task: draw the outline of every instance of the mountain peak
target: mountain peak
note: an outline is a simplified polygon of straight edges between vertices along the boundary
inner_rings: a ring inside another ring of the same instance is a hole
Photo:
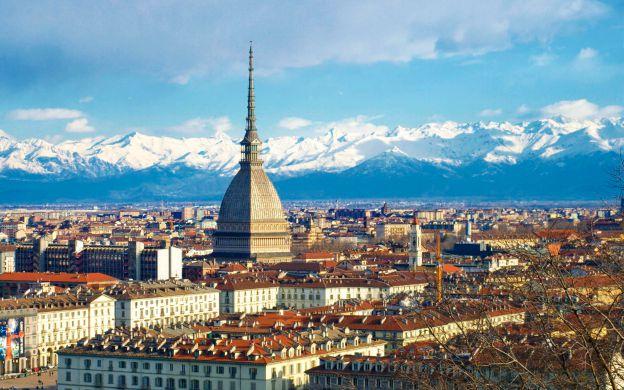
[[[385,151],[384,154],[400,156],[405,157],[409,157],[409,155],[402,150],[397,146],[395,146]]]
[[[263,157],[271,174],[298,176],[311,172],[340,172],[370,160],[388,159],[398,163],[404,162],[409,165],[427,162],[443,165],[457,166],[479,162],[510,165],[536,160],[554,162],[566,157],[614,151],[624,146],[624,123],[621,119],[568,121],[558,117],[519,123],[495,122],[460,123],[451,121],[427,123],[413,128],[398,126],[390,131],[352,131],[342,126],[330,126],[324,134],[305,137],[275,137],[266,140]],[[67,178],[95,171],[102,175],[115,174],[124,170],[132,171],[157,167],[166,167],[176,164],[225,175],[232,175],[238,167],[240,149],[237,140],[222,132],[215,133],[212,137],[180,138],[147,135],[139,131],[133,131],[123,135],[89,138],[76,141],[65,141],[53,144],[39,139],[15,140],[1,131],[0,172],[17,170]]]

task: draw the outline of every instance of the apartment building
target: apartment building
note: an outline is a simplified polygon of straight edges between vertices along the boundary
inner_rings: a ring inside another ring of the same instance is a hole
[[[90,338],[114,328],[114,299],[106,295],[85,290],[80,292],[42,297],[0,300],[0,330],[2,345],[0,345],[0,374],[20,372],[26,369],[57,365],[56,353],[59,349],[70,345],[84,338]]]
[[[330,306],[341,300],[356,298],[363,300],[378,300],[400,292],[423,292],[428,284],[427,280],[421,275],[409,272],[396,272],[391,274],[371,276],[367,278],[361,277],[341,277],[310,279],[290,283],[286,282],[280,284],[280,289],[278,299],[278,305],[282,307],[301,309],[322,306]]]
[[[278,304],[278,299],[280,287],[276,281],[268,280],[248,279],[238,280],[234,278],[226,278],[220,283],[216,284],[216,288],[220,291],[219,302],[222,313],[237,313],[241,312],[250,313],[257,313],[269,309],[275,308]]]
[[[182,337],[173,339],[160,336],[136,335],[132,337],[114,332],[83,342],[72,348],[66,348],[59,353],[60,358],[58,378],[58,389],[63,390],[73,390],[98,388],[107,389],[145,389],[272,390],[303,388],[308,384],[307,370],[318,365],[322,357],[346,354],[355,354],[376,356],[384,354],[384,342],[372,340],[372,336],[350,331],[324,328],[315,330],[296,332],[283,332],[259,339],[211,339]]]
[[[0,273],[15,272],[15,246],[9,245],[0,245]]]
[[[239,277],[231,277],[223,279],[215,279],[211,282],[220,292],[220,303],[221,311],[225,313],[235,313],[240,312],[255,313],[268,309],[280,307],[300,309],[324,306],[330,306],[342,300],[357,298],[363,300],[378,300],[393,294],[401,292],[423,292],[428,282],[422,275],[410,272],[394,272],[390,274],[380,274],[368,277],[321,277],[298,279],[281,279],[276,276],[266,276],[260,277],[253,274],[246,274]]]
[[[165,247],[146,247],[143,242],[132,241],[125,245],[86,245],[82,240],[71,240],[66,244],[50,243],[44,238],[39,238],[28,244],[19,244],[15,250],[15,270],[21,272],[58,272],[103,273],[124,280],[132,279],[137,280],[160,280],[182,277],[182,253],[181,249],[165,245]]]
[[[105,290],[105,293],[115,299],[115,325],[131,328],[165,326],[181,322],[203,321],[219,316],[219,290],[183,281],[173,280],[166,281],[142,282],[131,282],[121,283]]]

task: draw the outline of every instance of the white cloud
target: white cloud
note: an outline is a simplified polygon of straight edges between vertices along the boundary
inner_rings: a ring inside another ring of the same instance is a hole
[[[589,60],[597,57],[598,55],[598,51],[592,48],[588,47],[580,50],[577,56],[578,61],[579,60]]]
[[[65,131],[71,133],[88,133],[93,132],[96,130],[88,124],[88,120],[85,118],[78,118],[68,123],[65,128]]]
[[[42,121],[47,120],[52,120],[73,119],[82,117],[85,115],[80,111],[71,109],[59,108],[36,108],[34,109],[18,109],[11,111],[8,115],[9,119],[16,120]]]
[[[312,122],[306,119],[297,117],[285,117],[279,121],[278,126],[282,128],[290,130],[294,130],[302,128],[309,126]]]
[[[199,117],[190,119],[178,125],[173,126],[168,129],[172,131],[189,135],[205,135],[206,132],[223,133],[230,131],[232,128],[232,124],[229,118],[225,116],[219,117],[203,118]]]
[[[93,101],[95,99],[91,96],[85,96],[79,99],[79,103],[89,103]]]
[[[516,113],[520,115],[523,115],[529,113],[531,110],[529,106],[525,104],[521,104],[516,110]]]
[[[536,55],[530,57],[531,62],[536,66],[546,66],[550,64],[555,60],[556,56],[550,53],[544,53]]]
[[[188,74],[181,74],[176,76],[175,76],[170,79],[170,83],[181,85],[187,85],[190,80],[191,76]]]
[[[380,116],[374,116],[358,115],[358,116],[335,121],[318,124],[314,126],[314,130],[316,133],[325,134],[327,131],[332,129],[339,133],[356,134],[387,133],[389,130],[388,126],[375,124],[371,121],[382,117]]]
[[[61,60],[71,64],[78,63],[106,69],[113,67],[160,74],[164,79],[183,84],[196,75],[245,69],[245,46],[249,38],[256,37],[258,66],[265,69],[276,69],[313,66],[327,62],[368,63],[383,61],[399,62],[459,55],[471,57],[510,48],[519,43],[548,42],[555,36],[583,26],[609,13],[610,8],[597,0],[551,0],[531,1],[523,0],[421,1],[363,2],[354,0],[319,4],[315,2],[286,2],[276,0],[260,2],[190,2],[181,7],[175,2],[157,2],[148,8],[140,2],[106,2],[93,9],[50,0],[37,2],[33,7],[5,7],[0,15],[0,32],[10,32],[0,43],[7,51],[20,53],[30,47],[55,47],[64,55]],[[240,15],[247,15],[252,8],[255,17],[239,22]]]
[[[503,112],[503,110],[499,108],[494,109],[492,108],[486,108],[479,113],[479,116],[486,117],[498,116],[502,114]]]
[[[618,116],[624,111],[624,107],[616,105],[612,105],[601,107],[585,99],[580,99],[578,100],[565,100],[546,106],[541,109],[542,114],[549,117],[558,116],[562,116],[568,118],[577,120],[590,119],[597,119]]]

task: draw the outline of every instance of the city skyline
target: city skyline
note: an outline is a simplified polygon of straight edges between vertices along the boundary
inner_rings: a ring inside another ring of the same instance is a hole
[[[262,114],[257,120],[266,138],[284,135],[313,136],[337,123],[353,123],[352,132],[376,126],[414,126],[431,121],[517,121],[563,115],[580,119],[620,116],[624,105],[621,39],[624,30],[621,23],[622,5],[616,2],[582,1],[516,2],[507,7],[497,2],[481,2],[460,6],[442,2],[425,7],[417,4],[376,5],[372,2],[361,8],[347,2],[331,10],[306,3],[291,4],[276,11],[274,3],[208,7],[190,2],[178,7],[164,3],[147,7],[135,2],[118,7],[104,2],[95,10],[85,10],[70,2],[38,4],[29,8],[7,1],[0,3],[2,17],[0,84],[0,129],[18,139],[37,137],[54,141],[125,133],[136,130],[149,134],[183,137],[204,137],[222,131],[234,136],[244,128],[244,112],[239,103],[245,91],[243,47],[253,38],[262,65],[258,68]],[[244,16],[249,9],[256,14],[240,25],[231,22]]]

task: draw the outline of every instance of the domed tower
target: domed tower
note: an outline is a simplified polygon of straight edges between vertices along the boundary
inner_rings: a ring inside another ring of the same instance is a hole
[[[241,152],[240,169],[231,182],[222,200],[217,225],[217,230],[214,235],[214,248],[213,257],[218,261],[252,261],[273,263],[292,260],[291,249],[291,236],[279,196],[272,183],[264,171],[260,155],[262,144],[257,132],[255,118],[255,104],[253,70],[253,51],[250,45],[249,56],[249,78],[247,114],[245,135],[241,142]]]

